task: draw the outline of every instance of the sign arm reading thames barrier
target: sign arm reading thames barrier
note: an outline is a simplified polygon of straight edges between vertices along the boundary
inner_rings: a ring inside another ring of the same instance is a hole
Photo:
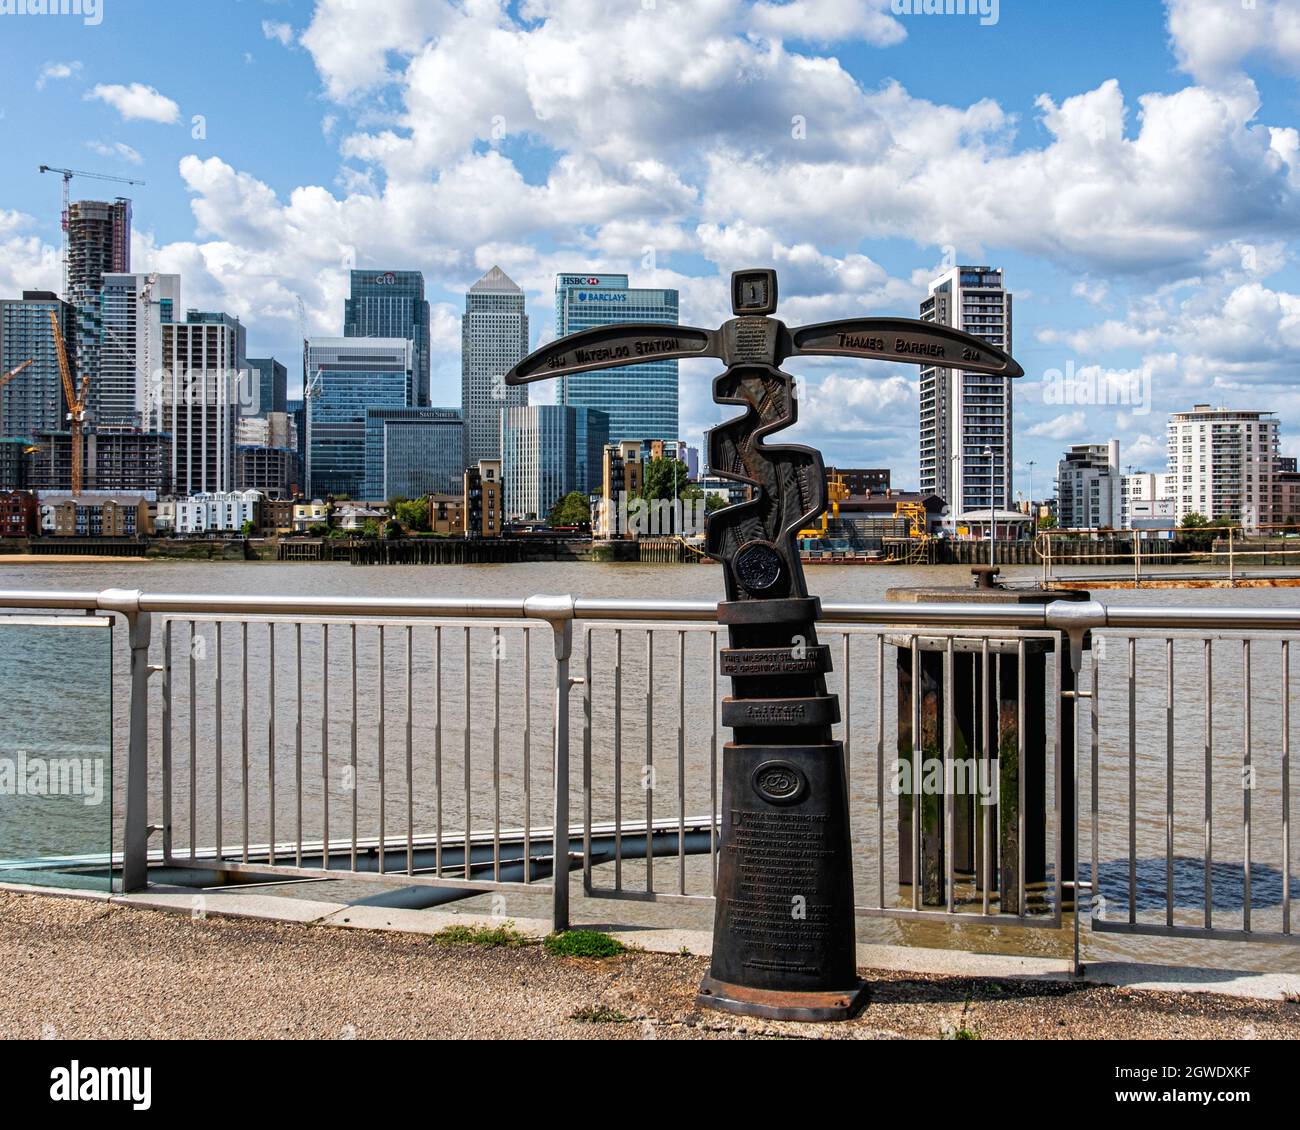
[[[504,379],[513,385],[574,373],[674,358],[711,357],[727,365],[712,387],[715,403],[741,406],[744,412],[712,429],[709,436],[709,466],[716,474],[751,485],[754,497],[707,516],[706,551],[723,565],[726,599],[718,604],[718,622],[727,625],[730,646],[721,651],[721,674],[731,677],[733,694],[722,702],[722,720],[735,734],[724,750],[721,835],[712,962],[697,999],[704,1006],[778,1019],[829,1020],[851,1017],[864,1001],[865,986],[857,979],[850,838],[843,747],[831,734],[839,718],[838,697],[827,693],[825,675],[832,669],[829,647],[817,641],[818,599],[808,596],[795,536],[825,510],[827,493],[823,461],[817,450],[796,444],[767,445],[764,438],[797,422],[792,378],[778,368],[786,357],[832,355],[937,366],[1011,377],[1024,375],[1012,357],[978,338],[945,326],[898,318],[854,318],[791,329],[774,317],[778,283],[772,270],[749,270],[732,274],[732,318],[717,330],[625,324],[590,329],[555,341],[524,358]]]

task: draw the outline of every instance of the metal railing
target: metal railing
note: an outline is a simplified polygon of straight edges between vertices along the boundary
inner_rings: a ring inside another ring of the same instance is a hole
[[[471,892],[526,888],[549,891],[555,929],[567,927],[571,870],[592,898],[708,901],[717,869],[722,736],[715,603],[542,597],[466,600],[179,595],[108,589],[103,592],[0,591],[0,609],[112,612],[125,618],[130,655],[121,871],[124,890],[146,886],[149,861],[221,873],[355,879]],[[1300,635],[1300,612],[1277,608],[1155,607],[1054,600],[1045,604],[824,604],[818,630],[836,658],[828,689],[841,696],[838,736],[846,745],[858,915],[947,922],[1056,927],[1086,891],[1092,928],[1105,931],[1291,942],[1290,643]],[[986,774],[1041,758],[1043,875],[1028,874],[1026,773],[1012,779],[1014,819],[943,789],[937,802],[894,779],[927,742],[920,678],[927,649],[945,686],[934,760],[944,775],[965,758]],[[1045,652],[1043,748],[1027,746],[1026,649]],[[1020,680],[1002,696],[1020,711],[979,720],[969,735],[953,723],[959,692],[982,702],[1008,677]],[[570,740],[571,691],[580,687],[579,740]],[[927,856],[922,834],[940,838],[948,850]]]
[[[1300,565],[1300,525],[1267,524],[1248,529],[1235,525],[1174,528],[1164,531],[1141,529],[1054,528],[1037,532],[1033,548],[1041,564],[1041,583],[1046,586],[1065,579],[1058,574],[1060,567],[1096,565],[1098,561],[1122,565],[1125,570],[1112,578],[1131,580],[1135,588],[1150,580],[1199,578],[1223,580],[1231,587],[1254,576],[1268,576],[1262,571],[1273,568],[1292,574]],[[1176,549],[1160,535],[1165,534],[1180,540],[1184,548]],[[1132,549],[1119,548],[1127,543]]]

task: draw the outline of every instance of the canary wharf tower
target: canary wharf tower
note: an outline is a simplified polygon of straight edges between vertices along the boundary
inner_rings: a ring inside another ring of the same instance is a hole
[[[503,376],[528,353],[529,334],[524,292],[499,267],[494,266],[468,290],[462,323],[462,413],[464,420],[464,458],[468,467],[474,467],[480,460],[501,458],[501,419],[503,408],[528,405],[528,391],[525,386],[507,387]]]
[[[566,375],[557,379],[557,403],[600,410],[608,415],[610,441],[678,440],[678,361],[662,360],[601,371]],[[564,274],[557,276],[555,300],[556,337],[603,325],[621,323],[679,324],[679,294],[675,289],[629,288],[627,274]]]

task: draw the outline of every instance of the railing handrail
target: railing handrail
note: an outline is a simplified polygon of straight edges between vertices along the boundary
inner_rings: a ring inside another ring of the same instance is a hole
[[[371,597],[148,593],[137,590],[108,589],[100,591],[0,590],[0,608],[33,608],[172,615],[285,615],[363,618],[457,619],[569,621],[677,621],[716,622],[716,601],[667,601],[538,594],[524,598],[379,598]],[[828,624],[859,624],[993,627],[1077,631],[1080,627],[1130,629],[1244,629],[1300,631],[1300,609],[1253,606],[1148,606],[1059,599],[1042,603],[983,605],[961,602],[902,602],[822,603],[821,621]]]

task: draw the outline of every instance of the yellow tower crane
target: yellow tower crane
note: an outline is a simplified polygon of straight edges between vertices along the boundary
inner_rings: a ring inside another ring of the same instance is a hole
[[[20,374],[28,367],[34,363],[33,359],[28,359],[12,369],[0,376],[0,389],[3,389],[9,382]]]
[[[49,316],[64,394],[67,404],[67,417],[70,427],[71,449],[71,492],[74,497],[81,493],[82,487],[84,454],[82,435],[86,412],[87,394],[89,390],[89,370],[83,376],[79,389],[74,386],[56,311],[50,310]]]
[[[6,385],[25,370],[29,366],[33,363],[33,359],[28,359],[12,369],[0,376],[0,390],[3,390]],[[3,402],[0,398],[0,424],[3,420]]]

